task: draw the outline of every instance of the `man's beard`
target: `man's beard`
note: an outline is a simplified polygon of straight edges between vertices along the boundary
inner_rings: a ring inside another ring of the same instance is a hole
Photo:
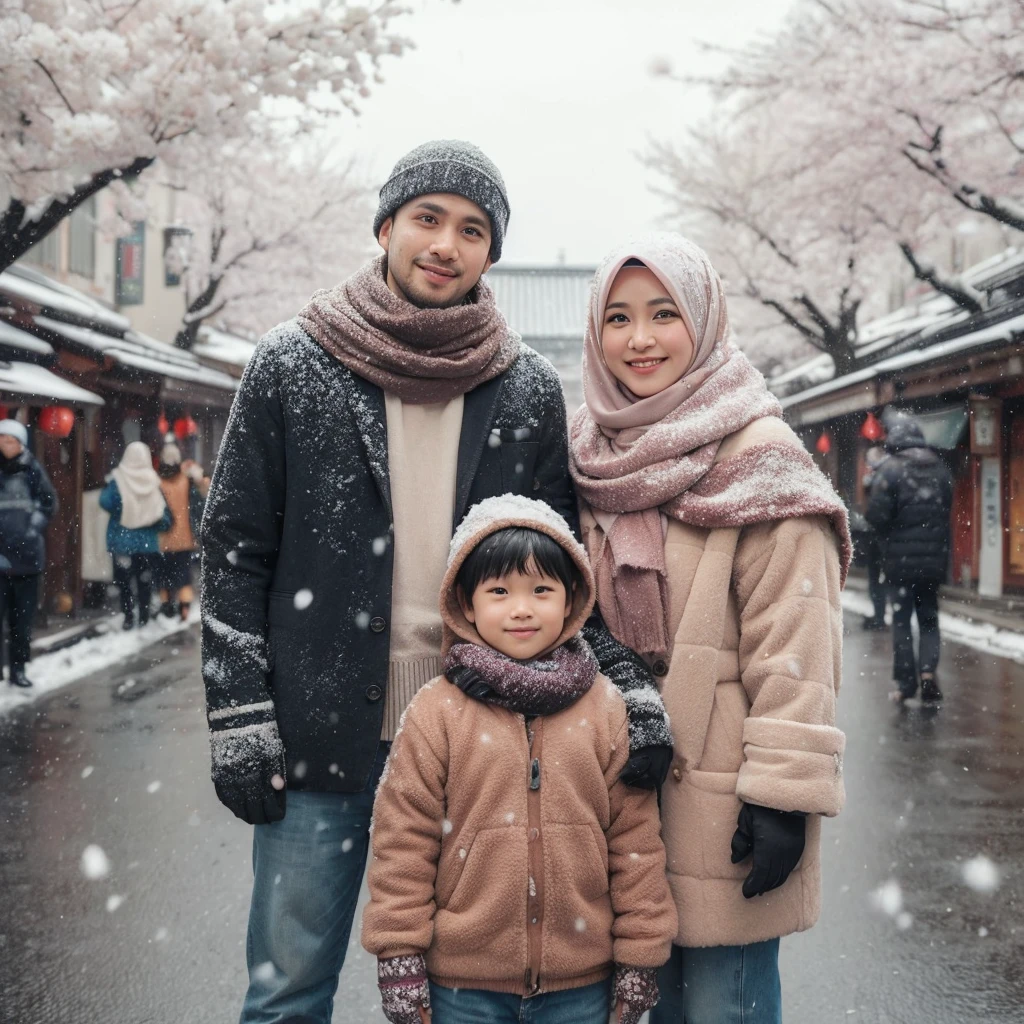
[[[392,267],[391,273],[403,296],[411,303],[419,308],[428,309],[440,309],[449,308],[460,305],[466,302],[469,295],[477,285],[478,281],[473,284],[467,291],[449,300],[439,301],[428,295],[423,295]]]

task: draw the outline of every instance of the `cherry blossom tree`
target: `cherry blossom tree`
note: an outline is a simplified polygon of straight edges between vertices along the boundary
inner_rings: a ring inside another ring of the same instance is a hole
[[[875,185],[870,209],[890,233],[915,274],[974,313],[982,308],[982,300],[963,280],[944,275],[918,254],[948,228],[952,198],[966,214],[983,216],[1015,230],[1024,230],[1024,207],[1019,200],[1024,159],[1024,3],[985,0],[801,0],[784,30],[770,40],[759,40],[734,55],[729,69],[713,82],[717,98],[780,120],[796,117],[813,130],[804,141],[845,157],[832,163],[832,189],[842,193],[870,179]]]
[[[832,356],[838,373],[853,366],[858,322],[883,295],[905,260],[916,275],[972,312],[981,310],[986,299],[961,278],[941,271],[922,255],[949,237],[955,200],[963,218],[989,218],[1014,229],[1024,228],[1024,209],[1018,199],[1024,160],[1024,4],[982,0],[800,0],[780,32],[736,50],[718,49],[725,68],[710,78],[675,76],[665,61],[652,71],[710,89],[710,116],[681,143],[654,145],[648,157],[677,220],[704,234],[747,296],[770,309],[801,338]]]
[[[191,349],[201,324],[213,319],[243,334],[260,334],[298,309],[315,289],[332,286],[365,258],[372,243],[370,229],[373,195],[354,172],[352,163],[341,161],[326,144],[302,138],[299,144],[223,144],[211,147],[191,145],[190,171],[169,176],[168,183],[181,190],[177,216],[193,231],[186,251],[169,254],[179,260],[186,293],[186,312],[175,344]]]
[[[408,43],[390,30],[393,20],[405,10],[392,0],[244,0],[5,0],[0,16],[0,270],[9,265],[91,195],[115,181],[135,179],[158,159],[171,166],[180,156],[182,139],[200,139],[231,143],[248,137],[255,119],[282,120],[306,128],[331,120],[366,95],[385,55],[401,53]]]

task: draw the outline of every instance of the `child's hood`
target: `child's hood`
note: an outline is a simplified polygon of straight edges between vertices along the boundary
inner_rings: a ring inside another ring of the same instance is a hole
[[[578,633],[591,613],[595,600],[595,589],[593,575],[585,549],[573,535],[565,519],[544,502],[510,493],[501,496],[488,498],[472,507],[457,528],[451,542],[447,568],[441,587],[440,608],[444,626],[442,650],[445,654],[457,638],[479,645],[484,644],[474,625],[468,621],[459,603],[456,588],[456,579],[461,566],[472,550],[490,535],[507,528],[517,527],[533,529],[552,538],[569,554],[583,578],[573,596],[571,612],[557,641],[549,650],[559,646]]]

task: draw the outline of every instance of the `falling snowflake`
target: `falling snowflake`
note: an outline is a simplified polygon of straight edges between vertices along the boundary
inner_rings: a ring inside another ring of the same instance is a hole
[[[899,883],[893,878],[881,885],[872,893],[871,898],[872,903],[875,908],[890,917],[895,918],[899,915],[903,907],[903,895]]]
[[[147,789],[147,793],[153,794],[159,791],[162,784],[158,779],[148,784]]]
[[[304,588],[296,592],[293,601],[294,605],[297,610],[305,610],[313,602],[313,594],[311,590]]]
[[[100,846],[91,843],[84,849],[81,859],[81,869],[86,878],[93,880],[97,880],[106,876],[110,870],[110,863],[108,857]]]
[[[106,904],[106,910],[111,913],[115,912],[123,903],[125,898],[120,895],[115,894],[108,897]]]
[[[354,840],[350,837],[346,837],[341,844],[341,849],[343,853],[347,853],[351,851],[354,845]]]
[[[984,855],[978,855],[965,862],[962,867],[962,877],[965,884],[976,892],[987,894],[993,894],[1000,886],[1000,872],[994,862]]]

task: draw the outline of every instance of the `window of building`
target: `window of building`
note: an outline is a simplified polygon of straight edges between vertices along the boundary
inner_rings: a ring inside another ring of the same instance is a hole
[[[59,248],[58,243],[60,228],[58,226],[26,252],[23,258],[26,262],[45,268],[53,270],[59,269]]]
[[[96,201],[95,196],[91,196],[72,212],[69,218],[69,271],[92,280],[95,274],[96,237],[95,220]]]

